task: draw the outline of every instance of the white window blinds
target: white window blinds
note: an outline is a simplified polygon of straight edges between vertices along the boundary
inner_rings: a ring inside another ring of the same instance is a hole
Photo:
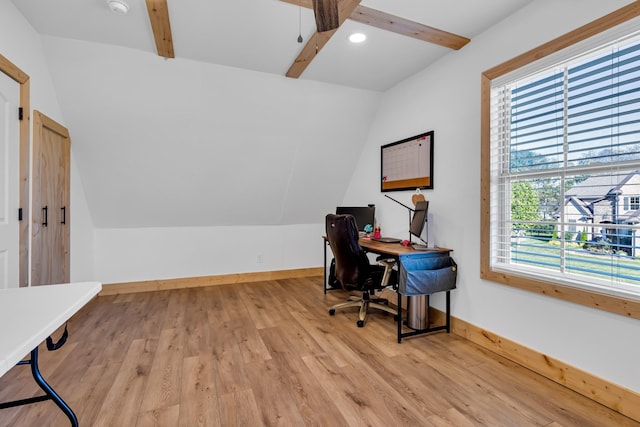
[[[547,57],[544,64],[534,63],[493,81],[491,92],[491,267],[497,269],[515,270],[520,274],[554,279],[571,286],[594,287],[607,292],[640,295],[640,211],[637,204],[628,202],[640,196],[640,36],[627,27],[623,29],[631,35],[620,37],[620,28],[606,35],[617,37],[605,43],[600,35],[594,48],[594,39],[553,56],[553,64]]]

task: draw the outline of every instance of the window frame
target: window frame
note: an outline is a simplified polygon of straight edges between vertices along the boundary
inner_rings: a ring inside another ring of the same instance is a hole
[[[508,271],[493,269],[491,263],[490,229],[491,221],[491,134],[490,112],[491,108],[491,81],[513,71],[630,20],[640,16],[640,2],[634,2],[553,40],[481,73],[481,237],[481,255],[480,278],[540,294],[633,318],[640,319],[640,300],[621,296],[606,294],[589,289],[577,288]]]

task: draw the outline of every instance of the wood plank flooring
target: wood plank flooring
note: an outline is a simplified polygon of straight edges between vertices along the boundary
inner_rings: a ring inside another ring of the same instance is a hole
[[[41,368],[45,378],[75,410],[81,426],[135,427],[160,426],[554,426],[640,426],[627,418],[453,334],[439,333],[407,339],[397,345],[393,317],[374,310],[364,328],[356,328],[357,309],[339,310],[333,318],[327,314],[327,307],[348,297],[343,291],[322,292],[321,278],[306,278],[101,297],[94,300],[69,321],[70,336],[66,345],[54,353],[41,348]],[[51,401],[0,411],[0,426],[69,426],[68,420]],[[0,379],[0,402],[40,394],[26,366],[16,366]]]

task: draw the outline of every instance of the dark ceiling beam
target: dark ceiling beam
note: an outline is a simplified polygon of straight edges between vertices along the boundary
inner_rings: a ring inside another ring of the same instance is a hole
[[[323,32],[336,29],[340,26],[338,15],[339,16],[338,8],[337,4],[339,0],[312,0],[314,13],[316,22],[316,27],[318,32]]]

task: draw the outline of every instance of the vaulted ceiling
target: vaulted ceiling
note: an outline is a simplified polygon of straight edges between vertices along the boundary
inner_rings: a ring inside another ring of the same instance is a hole
[[[73,154],[94,225],[101,228],[207,226],[240,226],[321,223],[321,214],[342,201],[362,152],[385,91],[445,55],[463,51],[479,33],[530,1],[520,0],[341,0],[342,24],[330,37],[315,35],[315,20],[307,0],[166,0],[126,0],[131,8],[126,15],[112,13],[104,0],[10,0],[40,36],[65,127],[70,129]],[[348,42],[346,37],[356,30],[367,34],[367,40],[357,46]],[[36,95],[40,82],[33,81],[32,90]],[[285,77],[294,68],[298,77]],[[305,67],[297,67],[302,57]]]
[[[530,1],[526,0],[361,0],[339,0],[342,24],[338,31],[317,34],[310,0],[125,0],[131,7],[126,15],[111,13],[104,0],[11,0],[40,34],[116,45],[147,51],[156,51],[162,56],[188,59],[378,91],[383,91],[427,66],[453,49],[461,48],[467,41]],[[347,36],[355,32],[362,32],[369,38],[363,43],[355,45],[347,41]],[[297,43],[300,34],[304,42]]]

